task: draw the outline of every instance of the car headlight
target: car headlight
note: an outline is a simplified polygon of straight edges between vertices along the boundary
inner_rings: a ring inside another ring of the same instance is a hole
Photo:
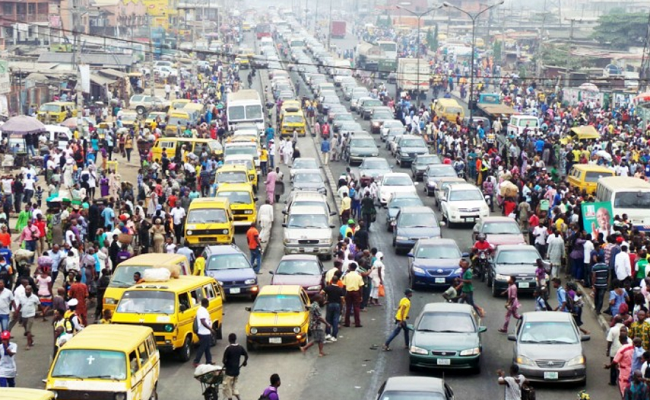
[[[244,214],[250,215],[253,214],[253,210],[245,210]]]
[[[379,127],[380,125],[380,123],[376,121],[373,121],[372,124],[373,127]]]
[[[535,364],[531,359],[525,356],[521,355],[516,358],[517,365],[518,364],[532,366],[536,365]]]
[[[423,269],[419,267],[413,266],[412,269],[413,272],[416,273],[421,274],[425,274],[425,273],[424,269]]]
[[[585,360],[584,356],[580,355],[581,356],[577,356],[568,361],[567,366],[574,366],[581,365],[585,364]]]
[[[244,284],[249,285],[255,284],[256,283],[256,279],[248,279],[244,281]]]
[[[474,347],[476,348],[467,349],[460,352],[460,356],[468,356],[479,355],[480,353],[480,348],[478,347]]]
[[[114,399],[117,400],[126,400],[127,396],[126,393],[117,393],[114,395]]]
[[[103,298],[104,304],[108,304],[112,305],[117,304],[117,300],[112,298]]]
[[[378,157],[379,153],[378,155],[378,152],[373,152],[371,155],[371,157]]]
[[[229,230],[227,229],[223,229],[222,232],[223,235],[225,235],[229,234]]]
[[[190,230],[187,230],[186,233],[187,236],[190,236],[194,233]]]
[[[408,240],[408,238],[404,236],[396,236],[396,240]]]
[[[426,355],[429,353],[428,350],[415,346],[411,346],[409,350],[410,353],[415,354],[422,355]]]
[[[453,273],[454,275],[458,275],[462,274],[462,268],[457,268]]]
[[[250,333],[253,334],[257,334],[258,331],[257,328],[252,327],[251,329],[250,327]]]
[[[300,333],[301,329],[300,331],[300,327],[294,327],[293,330],[293,332],[297,334]]]
[[[321,288],[321,286],[319,285],[314,285],[316,286],[311,286],[306,289],[311,291],[314,290],[320,290]]]
[[[353,156],[359,156],[360,153],[356,152],[350,152],[350,155]]]
[[[164,327],[165,332],[169,332],[168,333],[173,331],[174,329],[174,325],[172,324],[165,324]]]
[[[504,281],[508,281],[510,277],[511,276],[499,274],[497,273],[494,278],[495,280]]]
[[[296,239],[284,239],[284,243],[287,244],[297,244],[298,242],[298,240]]]

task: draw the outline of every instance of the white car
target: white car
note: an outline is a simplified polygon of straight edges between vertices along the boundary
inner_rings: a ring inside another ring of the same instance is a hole
[[[489,209],[487,204],[480,189],[473,184],[465,183],[459,183],[457,184],[451,184],[445,187],[440,195],[442,219],[444,222],[448,223],[450,227],[454,224],[466,223],[467,224],[473,224],[481,218],[489,217]]]
[[[413,182],[409,174],[405,173],[389,173],[384,175],[381,181],[379,192],[379,198],[381,206],[386,206],[393,193],[416,193],[416,188],[417,182]]]
[[[178,71],[177,69],[166,66],[156,66],[158,67],[154,67],[154,74],[155,74],[162,78],[173,77],[177,77],[178,75]]]

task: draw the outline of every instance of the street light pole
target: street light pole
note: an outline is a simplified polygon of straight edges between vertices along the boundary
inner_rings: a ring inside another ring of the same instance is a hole
[[[474,84],[474,66],[476,45],[475,41],[476,31],[476,23],[480,15],[504,3],[504,0],[500,0],[500,1],[482,10],[475,14],[471,14],[464,10],[445,1],[441,6],[452,8],[468,16],[472,22],[472,33],[471,54],[470,77],[469,100],[469,113],[470,111],[469,121],[470,125],[472,124],[474,107],[474,96],[473,92]]]
[[[421,20],[422,17],[431,12],[439,9],[443,7],[443,5],[439,5],[435,7],[429,9],[421,13],[416,13],[410,10],[399,5],[396,6],[396,7],[409,13],[417,18],[417,46],[416,51],[417,67],[416,78],[418,90],[417,91],[417,99],[418,109],[421,103],[420,88],[420,58],[421,40],[420,36]]]

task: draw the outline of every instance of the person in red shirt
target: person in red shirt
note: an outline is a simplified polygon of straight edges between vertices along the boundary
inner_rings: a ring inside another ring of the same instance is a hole
[[[262,264],[261,247],[259,235],[259,231],[257,230],[255,222],[252,222],[251,225],[246,234],[248,246],[250,253],[250,262],[256,274],[260,274],[260,271]]]
[[[477,253],[481,251],[485,251],[489,254],[494,250],[494,246],[489,243],[486,239],[486,235],[482,233],[481,233],[477,235],[477,241],[474,245],[472,249],[472,253]]]
[[[508,197],[504,202],[504,212],[505,216],[509,216],[514,213],[516,208],[516,204],[511,197]]]
[[[178,198],[175,191],[174,191],[170,197],[168,199],[168,203],[170,210],[173,209],[176,205]]]
[[[529,242],[530,244],[534,243],[534,239],[532,235],[532,231],[533,232],[535,227],[539,226],[540,221],[538,216],[536,214],[532,214],[528,221],[529,223]]]
[[[5,247],[10,248],[11,244],[11,236],[6,225],[3,225],[0,234],[0,243],[2,243]]]
[[[45,251],[45,240],[47,232],[47,225],[45,220],[42,214],[38,214],[35,223],[34,221],[34,226],[36,226],[39,232],[37,252],[42,255]]]

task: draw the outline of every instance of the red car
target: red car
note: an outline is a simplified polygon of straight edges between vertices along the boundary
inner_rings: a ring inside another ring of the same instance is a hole
[[[296,254],[294,255],[287,255],[283,256],[275,271],[269,271],[273,276],[271,282],[272,285],[301,285],[311,298],[322,290],[324,284],[323,279],[323,273],[324,269],[323,265],[316,255]]]

